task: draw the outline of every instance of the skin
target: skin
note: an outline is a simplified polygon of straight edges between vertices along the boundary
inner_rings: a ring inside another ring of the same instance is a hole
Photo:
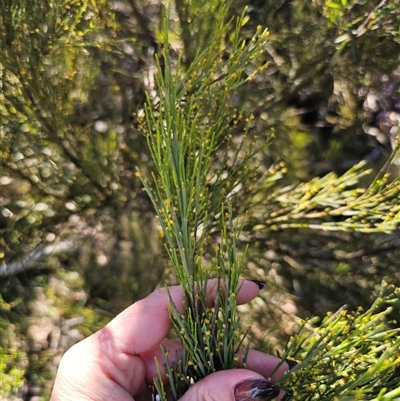
[[[154,356],[163,361],[160,350],[160,344],[164,344],[170,351],[169,355],[173,356],[180,347],[178,340],[166,340],[165,338],[171,329],[171,324],[167,310],[169,299],[166,289],[159,289],[124,310],[102,329],[69,349],[61,360],[50,401],[148,401],[152,399],[148,385],[152,383],[157,371]],[[279,358],[254,350],[250,350],[247,362],[247,369],[238,369],[213,373],[192,386],[181,399],[181,401],[233,401],[233,387],[242,380],[269,378],[271,373],[280,361]],[[251,281],[242,281],[237,298],[237,304],[244,304],[255,298],[259,291],[259,287]],[[170,293],[175,304],[182,309],[183,291],[181,286],[170,287]],[[209,295],[206,303],[211,307],[215,296],[215,281],[210,280],[208,284]],[[278,380],[289,367],[284,362],[270,380]]]

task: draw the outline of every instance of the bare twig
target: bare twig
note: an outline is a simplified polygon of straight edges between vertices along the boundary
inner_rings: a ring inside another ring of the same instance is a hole
[[[6,264],[0,266],[0,278],[8,277],[22,272],[26,270],[31,269],[35,267],[35,263],[43,260],[49,256],[58,254],[62,252],[71,251],[77,248],[77,244],[70,240],[66,240],[55,244],[40,247],[35,250],[26,258],[20,261],[16,261]]]
[[[360,37],[361,36],[366,32],[367,28],[366,28],[368,24],[372,18],[375,12],[384,6],[387,2],[387,0],[382,0],[377,6],[376,5],[372,11],[371,11],[363,22],[357,29],[355,33],[356,37]]]

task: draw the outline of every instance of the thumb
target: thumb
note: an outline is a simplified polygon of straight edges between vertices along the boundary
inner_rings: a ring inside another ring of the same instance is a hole
[[[187,392],[181,397],[179,401],[267,401],[272,400],[279,395],[279,387],[271,381],[267,380],[262,376],[252,371],[244,369],[232,369],[213,373],[191,386]]]

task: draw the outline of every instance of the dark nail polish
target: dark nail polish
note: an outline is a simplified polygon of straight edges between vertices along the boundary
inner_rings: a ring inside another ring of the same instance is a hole
[[[234,396],[235,401],[267,401],[272,400],[277,397],[280,391],[278,385],[277,385],[271,381],[263,379],[249,379],[243,381],[236,384],[233,390]]]
[[[261,290],[267,287],[267,283],[265,281],[257,280],[248,280],[251,281],[258,285],[259,289]]]
[[[298,363],[296,361],[289,359],[285,359],[285,361],[288,365],[289,366],[289,370],[293,369],[296,365],[297,366]]]

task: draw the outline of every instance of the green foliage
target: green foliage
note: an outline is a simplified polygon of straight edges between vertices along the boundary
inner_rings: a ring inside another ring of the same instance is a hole
[[[265,44],[254,39],[249,41],[254,50],[238,40],[244,15],[241,16],[232,35],[232,52],[227,60],[216,59],[215,50],[222,41],[216,34],[210,36],[215,38],[204,50],[200,47],[192,63],[185,72],[179,62],[174,66],[170,57],[167,24],[164,24],[163,63],[158,62],[157,91],[153,98],[149,97],[145,111],[149,146],[156,170],[151,179],[143,178],[143,184],[155,207],[160,225],[165,236],[167,252],[178,279],[185,291],[184,316],[173,302],[170,310],[171,320],[182,343],[183,353],[175,366],[169,366],[168,353],[164,350],[165,363],[173,399],[177,401],[190,385],[216,370],[236,367],[234,355],[238,350],[236,342],[242,343],[235,333],[238,327],[233,314],[234,304],[221,292],[217,292],[217,306],[208,312],[204,303],[207,279],[216,274],[219,280],[228,278],[229,292],[234,299],[238,273],[235,261],[239,231],[233,227],[231,211],[227,223],[224,218],[224,209],[219,210],[215,199],[222,200],[221,189],[228,187],[224,194],[235,204],[235,197],[241,196],[234,189],[244,184],[248,176],[234,175],[240,171],[251,171],[253,179],[258,178],[247,165],[262,149],[256,148],[240,157],[240,153],[232,151],[231,131],[237,128],[229,125],[237,111],[229,107],[229,95],[243,83],[238,79],[243,75],[245,63],[252,60],[247,54],[261,55],[259,46]],[[250,213],[249,226],[258,231],[302,227],[317,229],[368,232],[391,232],[398,226],[398,180],[388,183],[388,175],[378,176],[366,191],[356,186],[363,177],[372,171],[365,169],[365,163],[359,163],[340,177],[332,173],[294,187],[280,188],[276,191],[271,190],[284,174],[284,167],[271,168],[259,179],[261,184],[247,192],[247,204],[254,203]],[[221,244],[214,262],[205,270],[203,266],[207,248],[207,234],[213,228],[222,229]],[[310,399],[310,385],[294,389],[295,396]],[[337,347],[341,349],[354,344],[351,338],[337,336]],[[227,181],[213,162],[218,156],[222,167],[232,172]],[[340,384],[341,376],[337,371],[329,375],[333,388]],[[392,330],[383,338],[378,336],[379,346],[385,347],[385,341],[393,337],[397,330]],[[242,150],[250,126],[248,123],[236,149]],[[370,391],[369,375],[357,382],[366,391]],[[158,392],[166,400],[161,378],[154,383]],[[315,372],[308,367],[309,358],[303,356],[306,373],[315,378]],[[269,189],[270,195],[260,201],[259,188]],[[376,319],[368,314],[362,317],[369,322],[366,327],[375,325]],[[265,226],[254,223],[261,220],[260,210],[268,217]],[[369,337],[365,327],[361,326],[363,332],[357,331],[351,335]],[[295,350],[307,352],[307,344],[303,341]],[[234,154],[233,163],[229,165],[225,152]],[[329,334],[328,349],[333,336],[330,325],[325,331]],[[229,338],[228,345],[218,340],[220,334]],[[346,386],[333,395],[349,394]],[[227,271],[220,265],[224,257],[228,259]],[[396,149],[390,162],[396,160],[398,153]],[[229,243],[227,234],[230,230],[233,242]],[[381,379],[387,381],[386,370]],[[223,140],[228,141],[228,146],[224,146]],[[221,216],[218,222],[213,216]],[[229,60],[236,60],[232,66]],[[321,333],[326,329],[323,323]]]
[[[292,0],[178,1],[169,6],[173,16],[166,28],[164,3],[130,1],[49,1],[5,0],[0,5],[1,44],[0,63],[0,150],[1,154],[0,257],[0,275],[9,275],[8,266],[19,265],[18,289],[35,277],[24,272],[24,268],[77,270],[84,278],[82,285],[90,290],[89,303],[115,312],[148,293],[166,277],[174,281],[158,242],[157,231],[163,231],[166,249],[181,282],[193,285],[201,276],[190,278],[190,272],[201,272],[203,278],[236,272],[231,279],[232,289],[238,272],[268,281],[277,312],[288,295],[300,315],[324,314],[344,303],[369,305],[382,278],[398,284],[399,270],[397,153],[377,175],[396,143],[399,114],[390,103],[398,98],[399,11],[397,2],[352,0],[312,1]],[[221,310],[197,310],[187,333],[199,325],[202,331],[187,339],[202,346],[203,334],[213,329],[212,320],[219,331],[238,329],[234,324],[222,327],[228,311],[234,314],[234,300],[220,295]],[[283,323],[278,334],[271,333],[270,322],[280,318],[266,314],[273,302],[259,299],[263,307],[258,327],[262,334],[267,326],[278,347],[287,330]],[[66,316],[84,315],[89,327],[80,327],[86,335],[99,326],[92,308],[66,303]],[[234,364],[232,353],[243,337],[240,333],[226,349],[227,366]],[[190,323],[171,310],[177,332]],[[52,247],[65,241],[73,246],[49,257]],[[148,179],[144,184],[153,199],[147,199],[135,169]],[[183,356],[203,365],[202,352]],[[219,359],[208,355],[211,370],[221,367]],[[246,260],[237,260],[235,246],[239,254],[249,244]],[[312,111],[317,122],[303,121]],[[2,292],[4,299],[14,291],[12,287]],[[153,71],[160,68],[154,88]],[[385,120],[375,120],[381,110]],[[160,217],[155,222],[153,206]],[[201,298],[205,288],[197,287]],[[153,52],[159,57],[154,65]]]
[[[170,312],[172,322],[182,342],[183,354],[177,366],[170,366],[165,353],[166,368],[169,373],[171,390],[174,400],[178,400],[190,385],[214,371],[235,367],[241,343],[235,301],[241,265],[237,259],[236,244],[240,231],[234,224],[230,206],[225,206],[236,187],[243,185],[253,172],[250,162],[258,150],[253,143],[247,150],[243,139],[236,145],[232,139],[230,123],[239,112],[229,104],[235,90],[251,77],[243,76],[244,70],[260,52],[267,35],[259,29],[249,43],[239,40],[240,29],[243,24],[243,15],[237,22],[229,44],[231,53],[226,61],[221,58],[219,44],[226,27],[217,25],[206,48],[200,48],[193,62],[185,72],[179,64],[173,68],[170,56],[167,23],[164,24],[163,60],[165,67],[161,69],[160,62],[157,78],[157,96],[153,99],[149,97],[145,111],[149,147],[155,167],[152,179],[143,178],[143,184],[153,203],[166,240],[166,249],[178,280],[183,286],[185,295],[184,304],[186,313],[182,315],[176,305],[172,304]],[[226,283],[217,289],[216,305],[211,311],[206,308],[207,284],[209,277],[217,277],[219,282]],[[222,233],[212,265],[204,268],[204,257],[211,244],[210,228]],[[159,394],[165,397],[162,381],[158,380],[155,384]],[[222,164],[215,164],[222,152]],[[212,188],[206,189],[212,181]]]
[[[177,252],[182,248],[190,255],[202,256],[195,247],[201,246],[201,238],[195,241],[190,236],[195,236],[200,227],[207,232],[209,218],[213,219],[216,214],[220,212],[220,205],[229,194],[251,176],[252,171],[246,165],[256,152],[252,143],[247,150],[242,139],[235,149],[230,130],[229,123],[240,112],[229,106],[229,99],[234,95],[233,90],[248,80],[241,77],[245,59],[248,64],[260,50],[265,39],[265,32],[258,31],[248,46],[238,40],[239,23],[235,34],[233,40],[231,57],[225,62],[220,58],[215,58],[218,54],[212,45],[200,53],[184,76],[178,67],[174,75],[169,66],[171,62],[167,49],[164,54],[166,69],[158,75],[158,97],[156,105],[149,98],[146,113],[149,146],[158,175],[153,175],[155,189],[144,180],[143,182],[154,204],[170,248]],[[226,142],[233,152],[229,161],[226,149],[220,166],[215,166],[219,148]],[[181,256],[181,263],[190,274],[193,270],[192,262]],[[213,179],[212,192],[206,188]],[[178,260],[177,253],[171,257]],[[167,37],[164,49],[168,48]]]
[[[362,178],[372,173],[371,169],[365,169],[366,162],[362,162],[349,169],[346,173],[339,177],[334,173],[330,173],[321,178],[315,178],[306,183],[302,183],[294,188],[288,187],[272,191],[270,195],[262,201],[261,206],[252,208],[253,218],[250,224],[255,231],[272,230],[281,230],[287,228],[307,228],[338,231],[374,233],[372,232],[382,232],[391,233],[399,227],[400,220],[399,187],[400,180],[396,178],[389,182],[390,174],[384,172],[377,176],[367,189],[356,186]],[[393,152],[393,160],[399,155],[399,148]],[[263,210],[263,215],[258,214],[259,210]]]
[[[57,0],[52,2],[3,1],[0,16],[0,23],[5,32],[1,37],[0,77],[1,81],[0,108],[2,119],[0,151],[8,176],[22,181],[23,185],[19,190],[19,205],[11,210],[10,226],[4,231],[0,244],[3,252],[8,258],[22,252],[20,243],[31,244],[31,249],[47,242],[39,228],[51,221],[65,221],[72,210],[84,210],[105,191],[101,190],[102,168],[93,168],[93,151],[97,157],[112,152],[112,139],[116,134],[111,132],[107,138],[97,137],[91,141],[88,132],[91,127],[74,122],[78,107],[87,101],[99,70],[98,62],[93,63],[90,49],[97,48],[100,42],[106,41],[112,34],[113,21],[105,1],[79,3],[72,0],[67,2]],[[49,238],[58,237],[60,231],[56,230]]]
[[[24,377],[26,370],[26,354],[21,345],[22,340],[19,335],[15,330],[15,326],[5,319],[3,319],[3,315],[9,312],[13,305],[5,302],[0,295],[0,378],[1,385],[0,390],[0,397],[5,398],[17,392],[24,383]]]
[[[301,362],[280,379],[281,386],[288,388],[291,393],[288,399],[303,400],[398,400],[400,395],[399,378],[400,360],[398,352],[400,344],[399,330],[396,326],[397,321],[387,319],[393,316],[393,308],[400,299],[400,289],[383,283],[379,296],[370,309],[364,312],[361,308],[356,312],[349,312],[343,308],[334,314],[329,315],[317,326],[311,321],[302,323],[298,329],[298,333],[287,344],[283,357],[297,360]]]
[[[222,2],[213,0],[209,1],[199,0],[192,1],[178,0],[176,6],[181,28],[181,37],[184,44],[184,60],[188,66],[193,62],[199,49],[207,49],[214,41],[217,37],[217,41],[221,43],[224,37],[220,35],[225,33],[227,27],[226,22],[227,14],[232,5],[232,0],[226,2]],[[204,29],[205,25],[212,29]],[[214,50],[218,49],[218,44]]]
[[[176,364],[171,365],[168,359],[168,351],[163,349],[165,364],[168,376],[168,383],[174,400],[178,400],[193,383],[216,371],[229,369],[237,367],[239,360],[238,355],[241,354],[241,362],[246,361],[248,348],[242,344],[245,336],[242,332],[236,309],[236,295],[238,287],[238,281],[243,261],[239,261],[236,246],[238,229],[233,226],[232,216],[227,213],[229,222],[226,229],[222,232],[219,246],[211,266],[203,272],[201,266],[191,275],[183,273],[181,268],[177,268],[177,274],[185,290],[184,308],[184,315],[172,301],[169,311],[174,328],[182,343],[182,352]],[[208,279],[214,276],[218,277],[214,307],[211,309],[206,307],[205,300],[209,294],[210,288],[207,284]],[[162,399],[166,399],[162,376],[155,379],[155,387]]]

